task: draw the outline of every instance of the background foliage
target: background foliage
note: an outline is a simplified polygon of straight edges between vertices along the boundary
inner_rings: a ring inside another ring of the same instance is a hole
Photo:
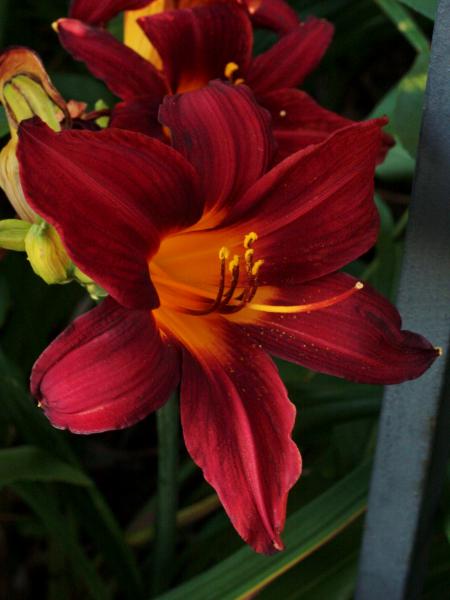
[[[154,416],[129,430],[80,438],[52,428],[27,395],[27,378],[32,363],[49,341],[89,304],[80,288],[74,285],[48,287],[33,275],[22,255],[7,254],[0,263],[0,565],[0,598],[95,599],[148,599],[156,596],[168,599],[223,600],[249,597],[258,590],[261,598],[349,600],[352,596],[382,389],[358,385],[315,374],[283,362],[278,366],[299,412],[295,435],[304,457],[305,471],[291,495],[285,538],[287,550],[271,558],[254,555],[237,537],[214,495],[180,445],[178,533],[176,559],[171,573],[163,573],[161,591],[155,594],[152,578],[157,449]],[[378,171],[376,200],[383,224],[376,249],[351,266],[351,271],[394,299],[402,249],[426,77],[435,0],[297,0],[292,3],[304,17],[309,14],[325,17],[336,25],[336,38],[321,67],[308,82],[307,89],[324,105],[355,119],[387,114],[397,145]],[[0,0],[0,46],[25,44],[39,51],[54,82],[66,98],[113,101],[108,91],[60,48],[50,22],[67,13],[66,0],[43,0],[39,2]],[[424,599],[447,598],[450,580],[450,484],[434,535]],[[255,40],[258,53],[273,42],[272,35],[260,30]],[[7,130],[3,113],[0,118],[0,135],[5,136]],[[3,218],[11,214],[5,199],[0,208]]]

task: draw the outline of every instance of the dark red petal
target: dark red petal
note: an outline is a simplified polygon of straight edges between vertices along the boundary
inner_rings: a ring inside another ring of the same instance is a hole
[[[183,368],[181,398],[181,415],[186,446],[194,461],[202,468],[205,478],[216,490],[222,503],[238,533],[258,552],[270,553],[283,548],[280,534],[284,526],[287,494],[299,476],[301,469],[300,455],[290,436],[295,418],[295,409],[289,401],[283,384],[271,360],[256,345],[246,340],[239,328],[223,322],[216,338],[216,347],[205,349],[195,357],[186,351],[183,356]]]
[[[393,384],[418,377],[431,365],[438,355],[436,349],[424,338],[418,334],[402,330],[400,315],[393,305],[366,284],[363,289],[358,291],[345,300],[327,308],[309,313],[293,314],[279,314],[259,313],[259,322],[253,326],[249,326],[248,331],[271,353],[314,370],[365,383],[382,384]],[[294,305],[316,302],[339,295],[353,288],[357,281],[349,275],[339,273],[299,286],[293,286],[275,291],[271,304]]]
[[[289,4],[283,0],[247,0],[247,4],[254,24],[258,26],[274,30],[282,34],[287,33],[299,25],[299,18],[295,10],[289,6]]]
[[[323,108],[312,99],[309,95],[302,91],[294,89],[283,89],[266,94],[258,99],[263,106],[268,109],[272,116],[272,124],[275,138],[277,142],[277,157],[278,161],[311,144],[316,144],[322,142],[333,132],[353,124],[353,121]],[[393,143],[392,137],[384,132],[378,162],[382,162]]]
[[[108,297],[102,304],[74,321],[43,353],[34,365],[31,378],[32,392],[55,427],[69,429],[76,433],[90,433],[123,428],[133,424],[163,405],[179,380],[179,355],[176,348],[161,337],[150,311],[135,311],[122,308]]]
[[[118,41],[113,35],[106,31],[72,19],[59,19],[58,24],[58,32],[60,40],[65,49],[76,59],[85,63],[93,75],[103,80],[114,94],[125,100],[129,100],[146,95],[151,96],[155,99],[162,99],[166,91],[166,85],[164,79],[154,66],[131,49]]]
[[[122,129],[144,133],[163,141],[165,139],[161,125],[158,120],[158,113],[160,104],[159,100],[155,102],[152,97],[145,97],[116,104],[112,112],[110,126]]]
[[[160,120],[170,129],[173,146],[183,154],[196,168],[201,178],[207,209],[213,209],[217,213],[228,210],[232,203],[256,181],[266,170],[273,152],[273,142],[268,113],[257,105],[250,91],[244,86],[233,86],[216,81],[201,90],[173,96],[166,96],[160,110]]]
[[[181,92],[203,87],[212,79],[223,78],[226,65],[232,61],[240,67],[235,77],[244,77],[250,63],[252,54],[253,38],[250,20],[245,10],[237,4],[218,3],[207,6],[182,10],[168,11],[139,19],[140,25],[161,57],[172,92]]]
[[[330,44],[333,33],[333,26],[328,22],[322,19],[310,18],[305,22],[298,25],[296,29],[283,36],[272,48],[255,58],[249,70],[246,82],[257,94],[267,93],[275,89],[296,87],[301,84],[308,74],[316,68]]]
[[[132,10],[144,7],[145,5],[149,4],[149,0],[72,0],[70,6],[69,17],[93,24],[101,24],[109,21],[119,13],[126,10]]]
[[[149,278],[147,260],[159,246],[160,235],[184,228],[197,221],[202,209],[196,189],[195,173],[190,165],[176,152],[168,146],[146,136],[124,130],[108,129],[100,132],[80,131],[64,131],[57,134],[41,123],[28,121],[21,127],[18,154],[21,172],[21,181],[27,200],[36,212],[57,228],[74,263],[125,306],[140,308],[157,305],[156,294]]]
[[[234,230],[239,229],[241,236],[250,231],[256,232],[259,237],[254,246],[256,258],[265,260],[259,274],[261,282],[278,285],[287,282],[301,283],[335,271],[359,257],[375,243],[379,224],[377,211],[373,200],[374,172],[382,135],[381,128],[386,120],[376,120],[357,124],[338,131],[321,144],[308,147],[285,159],[270,171],[252,187],[233,210]]]
[[[309,145],[322,142],[333,132],[353,124],[354,122],[322,107],[318,104],[305,92],[294,89],[281,89],[266,94],[258,98],[261,104],[268,109],[272,116],[272,123],[278,146],[277,158],[280,160]]]

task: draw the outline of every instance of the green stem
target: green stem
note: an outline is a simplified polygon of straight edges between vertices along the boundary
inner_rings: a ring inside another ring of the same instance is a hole
[[[174,394],[164,406],[157,411],[158,455],[158,482],[156,508],[155,537],[154,549],[152,583],[152,591],[155,596],[168,589],[171,579],[174,561],[176,538],[176,526],[178,498],[178,447],[179,427],[178,404],[177,394]]]

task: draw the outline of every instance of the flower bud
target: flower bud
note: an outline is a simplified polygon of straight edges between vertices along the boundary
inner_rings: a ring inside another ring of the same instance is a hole
[[[25,239],[32,224],[22,220],[10,219],[0,221],[0,247],[5,249],[19,251],[25,251]]]
[[[52,226],[42,221],[31,225],[25,239],[25,248],[31,265],[35,273],[43,279],[47,284],[64,283],[72,280],[73,264],[68,255],[57,232]]]
[[[11,139],[0,153],[0,186],[4,191],[19,216],[26,221],[37,222],[38,218],[25,199],[20,182],[18,161],[16,157],[17,137],[17,130],[21,121],[36,116],[40,118],[55,131],[61,130],[60,121],[65,116],[70,120],[65,102],[52,84],[38,56],[33,52],[25,48],[18,47],[7,50],[0,55],[0,101],[5,109],[11,133]]]

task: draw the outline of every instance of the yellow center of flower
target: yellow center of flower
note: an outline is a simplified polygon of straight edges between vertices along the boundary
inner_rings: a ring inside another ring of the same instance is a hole
[[[258,235],[252,231],[243,236],[236,230],[200,230],[192,229],[170,235],[163,240],[157,253],[149,260],[148,267],[150,276],[156,288],[161,305],[152,313],[162,331],[181,340],[189,349],[214,347],[218,351],[214,328],[223,318],[235,322],[256,323],[262,314],[272,313],[285,314],[306,313],[326,308],[345,300],[364,287],[361,281],[338,295],[305,304],[279,305],[277,298],[283,298],[283,290],[270,283],[269,271],[265,274],[269,261],[273,269],[273,258],[260,255],[266,246],[258,241]]]
[[[243,247],[245,251],[242,257],[236,254],[230,260],[230,253],[227,247],[224,246],[219,249],[220,272],[219,284],[217,294],[215,299],[211,305],[203,310],[187,310],[188,313],[194,315],[205,315],[216,311],[220,313],[229,314],[240,310],[249,303],[254,297],[258,288],[258,272],[264,261],[260,260],[254,261],[254,249],[251,247],[258,237],[256,233],[251,232],[244,237]],[[243,289],[238,286],[244,267],[245,269],[245,279],[246,283]],[[227,288],[227,277],[229,280]]]
[[[219,266],[219,275],[216,296],[211,298],[206,306],[196,307],[179,306],[178,310],[183,313],[194,316],[203,316],[215,313],[226,315],[239,312],[245,307],[252,310],[269,313],[288,314],[310,312],[329,307],[348,298],[357,291],[363,289],[364,284],[358,281],[353,287],[338,295],[315,302],[296,305],[281,305],[269,303],[258,303],[253,301],[260,285],[258,278],[260,270],[264,263],[263,259],[255,259],[255,251],[253,247],[258,238],[256,232],[250,232],[244,236],[242,244],[244,251],[240,254],[231,254],[228,246],[221,246],[218,252]],[[188,286],[173,281],[172,286],[187,290]],[[153,273],[157,283],[161,280],[157,273]]]

